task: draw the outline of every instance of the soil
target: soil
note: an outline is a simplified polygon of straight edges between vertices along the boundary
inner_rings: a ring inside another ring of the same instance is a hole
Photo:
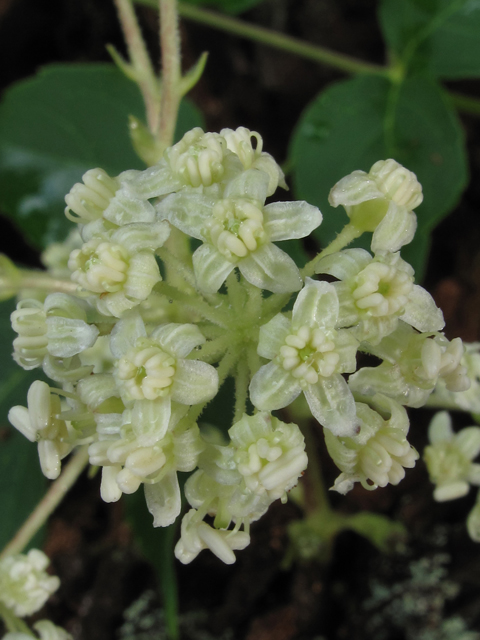
[[[424,464],[418,463],[399,486],[370,492],[357,488],[345,497],[332,496],[335,507],[349,514],[365,508],[402,521],[409,537],[394,541],[390,554],[382,554],[364,538],[347,531],[336,538],[328,561],[295,562],[287,567],[284,563],[289,544],[286,526],[301,515],[293,504],[274,504],[267,515],[252,527],[252,545],[237,554],[237,563],[229,568],[204,551],[190,566],[178,566],[182,638],[210,640],[343,640],[474,640],[464,635],[465,629],[480,630],[480,547],[471,542],[465,530],[465,518],[474,501],[474,495],[443,505],[434,503]],[[64,626],[78,640],[142,639],[167,637],[154,571],[139,553],[120,504],[106,505],[99,498],[98,479],[82,478],[49,521],[45,549],[63,585],[41,614]],[[280,161],[285,160],[290,133],[305,105],[326,85],[343,77],[339,72],[184,20],[181,27],[185,69],[192,65],[204,49],[211,52],[205,75],[190,96],[204,113],[209,131],[242,125],[262,133],[265,148]],[[123,41],[110,0],[0,0],[0,89],[35,72],[42,65],[53,62],[109,61],[104,45],[109,41],[123,52]],[[448,337],[460,336],[469,341],[480,340],[480,182],[474,178],[454,213],[435,230],[426,284],[445,313]],[[385,53],[375,14],[377,3],[373,0],[266,0],[242,18],[369,61],[383,63]],[[38,266],[38,257],[7,221],[3,221],[0,247],[12,257]],[[467,137],[472,178],[480,175],[480,120],[466,115],[463,120]],[[155,12],[141,6],[139,14],[151,50],[158,59]],[[430,412],[415,411],[411,443],[422,450]],[[329,487],[337,474],[319,440],[319,449]],[[480,96],[479,82],[455,83],[455,90]]]

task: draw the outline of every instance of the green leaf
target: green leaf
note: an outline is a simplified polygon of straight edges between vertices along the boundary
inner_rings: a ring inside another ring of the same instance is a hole
[[[229,14],[240,14],[250,9],[259,4],[263,0],[185,0],[186,3],[209,8],[209,7],[217,9]]]
[[[143,490],[139,489],[135,494],[123,496],[127,518],[133,531],[138,545],[142,554],[153,566],[157,575],[162,592],[165,617],[169,637],[173,640],[179,637],[178,618],[178,590],[173,550],[177,527],[176,523],[164,528],[153,528],[152,517],[147,509]]]
[[[474,0],[383,0],[380,6],[379,17],[383,33],[387,43],[399,59],[409,67],[425,68],[438,77],[449,79],[476,77],[480,75],[480,5]]]
[[[88,65],[53,65],[43,68],[37,76],[16,84],[7,91],[0,106],[0,207],[21,229],[32,244],[41,249],[53,241],[63,239],[72,227],[64,215],[64,196],[88,168],[101,167],[113,176],[127,169],[141,169],[145,167],[132,149],[128,130],[129,114],[141,119],[145,116],[143,102],[137,86],[125,77],[113,64],[93,64]],[[182,101],[176,133],[178,137],[194,126],[202,126],[201,115],[191,104]]]
[[[28,440],[8,424],[7,415],[10,408],[17,404],[26,405],[26,395],[31,382],[40,377],[37,371],[27,372],[20,368],[12,359],[12,342],[15,335],[10,325],[10,314],[15,307],[13,301],[0,303],[0,359],[2,366],[0,381],[0,501],[2,507],[2,515],[0,519],[0,550],[6,545],[45,493],[47,482],[41,472],[36,445]],[[37,535],[29,546],[39,546],[42,535]]]
[[[423,186],[425,200],[416,211],[418,219],[418,230],[414,241],[402,250],[402,255],[411,262],[417,272],[417,280],[421,278],[428,252],[429,236],[432,229],[454,206],[466,182],[466,163],[463,133],[454,111],[441,87],[434,81],[421,76],[410,78],[398,87],[381,78],[363,76],[334,85],[322,93],[305,111],[298,124],[292,140],[291,152],[296,196],[318,206],[323,213],[324,221],[315,233],[322,245],[328,244],[349,220],[342,208],[334,209],[328,204],[328,192],[339,179],[357,169],[368,171],[377,160],[392,157],[415,173]],[[361,239],[368,249],[371,236]]]
[[[403,546],[407,536],[407,532],[404,526],[399,522],[394,521],[382,515],[363,511],[349,517],[346,522],[344,527],[355,531],[366,538],[383,553],[387,553],[393,551],[398,547],[399,543]]]

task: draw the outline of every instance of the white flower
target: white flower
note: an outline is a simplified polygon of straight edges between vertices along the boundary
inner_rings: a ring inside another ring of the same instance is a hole
[[[322,217],[318,209],[304,202],[280,202],[264,206],[268,191],[269,177],[265,172],[251,169],[242,173],[228,183],[221,199],[207,194],[184,191],[169,196],[156,205],[157,214],[185,233],[204,242],[193,254],[193,263],[196,279],[201,289],[207,292],[216,292],[236,266],[248,282],[260,288],[279,293],[299,290],[301,286],[300,274],[293,260],[272,242],[305,237],[321,223]]]
[[[19,302],[16,309],[11,315],[12,328],[20,335],[13,341],[14,352],[13,357],[22,368],[29,370],[42,365],[46,355],[62,358],[68,358],[78,354],[94,344],[99,333],[97,326],[87,324],[86,306],[79,300],[66,294],[54,293],[47,296],[44,303],[31,299],[25,299]]]
[[[366,395],[377,393],[388,395],[400,403],[412,407],[424,406],[439,380],[454,394],[465,389],[469,384],[465,366],[461,364],[464,348],[460,337],[449,342],[442,333],[434,333],[420,334],[404,322],[399,321],[397,329],[375,346],[369,345],[368,351],[384,361],[378,366],[362,368],[349,378],[349,384],[353,391]]]
[[[59,476],[61,468],[61,461],[71,450],[73,444],[70,439],[66,423],[58,417],[61,412],[60,401],[58,395],[51,393],[49,386],[44,381],[35,381],[30,387],[27,396],[28,409],[22,406],[16,406],[10,409],[8,416],[10,423],[32,442],[38,441],[38,449],[41,467],[44,475],[51,480],[55,479]]]
[[[252,416],[245,415],[229,429],[230,445],[235,451],[233,458],[235,462],[237,470],[243,478],[247,491],[261,495],[265,492],[271,501],[281,498],[286,501],[286,493],[296,485],[300,476],[307,467],[308,460],[305,451],[305,444],[304,439],[297,425],[284,423],[264,412],[260,412]]]
[[[377,395],[373,400],[380,410],[390,412],[390,419],[384,420],[378,412],[363,403],[357,403],[357,414],[360,424],[359,431],[350,437],[337,437],[327,430],[324,431],[326,444],[330,455],[342,473],[336,480],[332,489],[344,494],[351,490],[355,482],[359,481],[365,489],[371,490],[391,484],[396,485],[405,477],[405,468],[412,468],[419,456],[415,449],[409,444],[406,438],[409,428],[408,417],[404,408],[390,399]]]
[[[451,419],[448,412],[443,411],[436,414],[429,425],[429,439],[431,444],[425,448],[423,456],[432,482],[436,485],[433,496],[435,500],[441,502],[458,498],[468,494],[470,484],[480,486],[480,464],[472,463],[473,459],[480,453],[480,427],[465,427],[456,434],[452,430]]]
[[[65,214],[68,219],[89,227],[98,220],[103,219],[118,226],[136,222],[151,223],[156,219],[153,207],[145,198],[138,198],[130,190],[128,186],[128,180],[131,176],[131,172],[127,171],[115,178],[111,178],[103,169],[96,168],[88,171],[82,177],[83,183],[76,183],[65,197],[66,205]]]
[[[107,502],[116,502],[123,493],[132,494],[144,483],[147,505],[154,518],[154,526],[167,526],[176,520],[181,508],[180,490],[177,477],[177,471],[189,472],[195,469],[199,455],[205,447],[196,424],[178,425],[179,421],[186,415],[187,407],[175,405],[169,422],[166,428],[154,402],[140,401],[135,403],[133,409],[124,411],[123,414],[101,414],[96,416],[98,440],[89,446],[90,464],[103,467],[102,473],[101,496]]]
[[[56,591],[61,583],[58,577],[49,575],[45,570],[49,564],[49,559],[43,552],[37,549],[32,549],[26,555],[22,554],[7,556],[0,560],[0,601],[17,616],[22,617],[32,614],[41,609],[52,593]]]
[[[48,620],[41,620],[33,624],[33,628],[37,631],[40,640],[73,640],[73,637],[62,628],[58,627]],[[8,632],[1,640],[31,640],[33,636],[29,633],[17,632]]]
[[[122,174],[126,185],[130,193],[141,199],[146,200],[178,191],[183,189],[214,190],[222,184],[226,184],[232,177],[242,171],[243,167],[239,158],[227,148],[226,140],[218,133],[204,133],[201,128],[197,127],[185,134],[180,141],[165,151],[164,156],[158,164],[143,171],[129,171]]]
[[[268,174],[269,180],[267,192],[267,196],[271,196],[276,190],[279,185],[287,189],[282,170],[271,155],[263,151],[263,140],[259,133],[251,131],[244,127],[239,127],[235,130],[229,129],[222,129],[219,134],[225,139],[228,149],[237,155],[245,169],[258,169],[263,171]],[[255,149],[251,141],[255,140],[256,144]]]
[[[95,294],[94,301],[101,314],[121,317],[124,312],[138,305],[148,297],[154,285],[162,279],[154,255],[155,250],[162,246],[168,237],[170,232],[168,224],[162,221],[152,224],[139,223],[127,225],[91,238],[79,249],[73,251],[69,260],[69,267],[72,272],[71,279],[86,291]]]
[[[362,171],[356,171],[341,179],[332,189],[329,196],[329,203],[335,207],[343,205],[352,225],[363,231],[373,231],[372,250],[376,253],[397,251],[413,239],[417,224],[416,217],[412,210],[421,204],[423,200],[422,188],[415,175],[393,159],[375,162],[368,174]]]
[[[435,332],[441,330],[444,325],[443,315],[434,302],[432,297],[421,287],[414,284],[414,272],[412,267],[401,258],[399,253],[389,253],[373,257],[364,249],[349,249],[330,255],[320,260],[316,268],[316,273],[326,273],[339,279],[334,284],[340,303],[339,326],[357,326],[354,333],[360,341],[367,341],[374,345],[395,330],[400,319],[422,332]]]
[[[192,509],[183,517],[181,531],[181,537],[175,548],[175,557],[184,564],[192,562],[201,551],[208,548],[221,560],[226,564],[233,564],[236,560],[233,550],[242,550],[250,543],[250,537],[246,532],[240,531],[219,530],[211,527],[200,519],[196,510]]]
[[[250,386],[251,402],[259,409],[269,411],[279,409],[289,405],[303,391],[312,413],[321,424],[338,435],[351,435],[357,424],[353,397],[341,373],[354,371],[356,367],[355,358],[358,342],[348,330],[336,330],[339,311],[339,304],[334,285],[316,281],[307,278],[305,286],[298,296],[293,308],[291,322],[283,314],[279,314],[261,328],[258,349],[258,354],[273,361],[261,367],[253,377]]]
[[[460,372],[462,375],[460,381],[462,386],[456,385],[453,387],[441,378],[435,388],[433,397],[438,406],[456,407],[474,414],[480,414],[480,343],[463,343],[465,350],[461,355],[461,359],[457,368],[453,373]],[[466,386],[470,381],[470,387]]]

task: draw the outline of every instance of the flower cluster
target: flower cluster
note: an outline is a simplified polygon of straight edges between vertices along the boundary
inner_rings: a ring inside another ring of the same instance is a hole
[[[56,385],[35,381],[28,395],[28,407],[13,407],[8,418],[30,441],[37,441],[43,472],[51,479],[58,477],[62,459],[76,446],[87,445],[91,465],[102,468],[101,495],[108,503],[142,487],[156,527],[172,524],[182,511],[178,472],[193,472],[184,488],[191,510],[185,515],[175,556],[188,563],[205,547],[229,564],[249,541],[249,528],[277,498],[284,502],[308,464],[304,440],[298,425],[282,422],[270,412],[285,409],[302,393],[314,418],[324,427],[328,450],[342,473],[334,488],[345,493],[357,481],[367,488],[398,483],[418,456],[406,440],[409,427],[405,406],[423,406],[440,379],[452,393],[468,388],[461,340],[448,341],[443,334],[443,317],[430,295],[414,282],[413,268],[399,256],[401,247],[412,240],[417,223],[413,209],[421,203],[423,193],[415,175],[391,160],[377,162],[368,173],[357,171],[340,181],[329,194],[333,206],[344,205],[355,233],[373,232],[371,253],[361,249],[326,250],[302,269],[275,243],[306,237],[323,222],[319,209],[304,202],[267,202],[279,186],[287,188],[281,168],[264,149],[260,135],[243,127],[209,134],[196,127],[165,152],[159,163],[142,171],[128,170],[113,178],[100,168],[88,171],[66,196],[66,216],[78,225],[77,232],[43,256],[50,275],[69,280],[62,292],[21,300],[12,316],[15,361],[25,369],[40,368]],[[213,398],[218,412],[234,418],[221,426],[230,443],[211,442],[206,435],[201,413]],[[215,397],[228,377],[235,380],[235,397],[228,407]],[[360,352],[379,358],[379,366],[358,368]]]

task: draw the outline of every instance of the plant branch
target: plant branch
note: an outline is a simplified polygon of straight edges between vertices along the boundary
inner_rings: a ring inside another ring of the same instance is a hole
[[[181,79],[180,46],[178,23],[177,0],[159,0],[160,14],[160,42],[162,57],[162,90],[158,139],[161,151],[172,145],[174,138],[175,129],[181,97]]]
[[[186,3],[180,2],[178,6],[179,15],[184,18],[202,24],[282,50],[289,52],[319,63],[336,68],[347,73],[368,73],[387,77],[389,72],[388,68],[384,66],[361,61],[347,55],[335,52],[323,47],[304,42],[300,40],[263,27],[252,25],[238,19],[230,17]],[[156,0],[135,0],[137,3],[156,8]]]
[[[124,35],[132,65],[135,73],[135,77],[138,84],[144,100],[148,126],[151,133],[153,134],[157,131],[159,118],[160,104],[160,85],[154,70],[141,33],[140,29],[132,4],[132,0],[114,0]]]
[[[45,523],[48,518],[53,512],[80,475],[88,463],[88,447],[84,446],[79,450],[69,462],[58,479],[54,481],[43,498],[1,553],[0,558],[17,553],[21,553],[28,544],[32,538]]]

